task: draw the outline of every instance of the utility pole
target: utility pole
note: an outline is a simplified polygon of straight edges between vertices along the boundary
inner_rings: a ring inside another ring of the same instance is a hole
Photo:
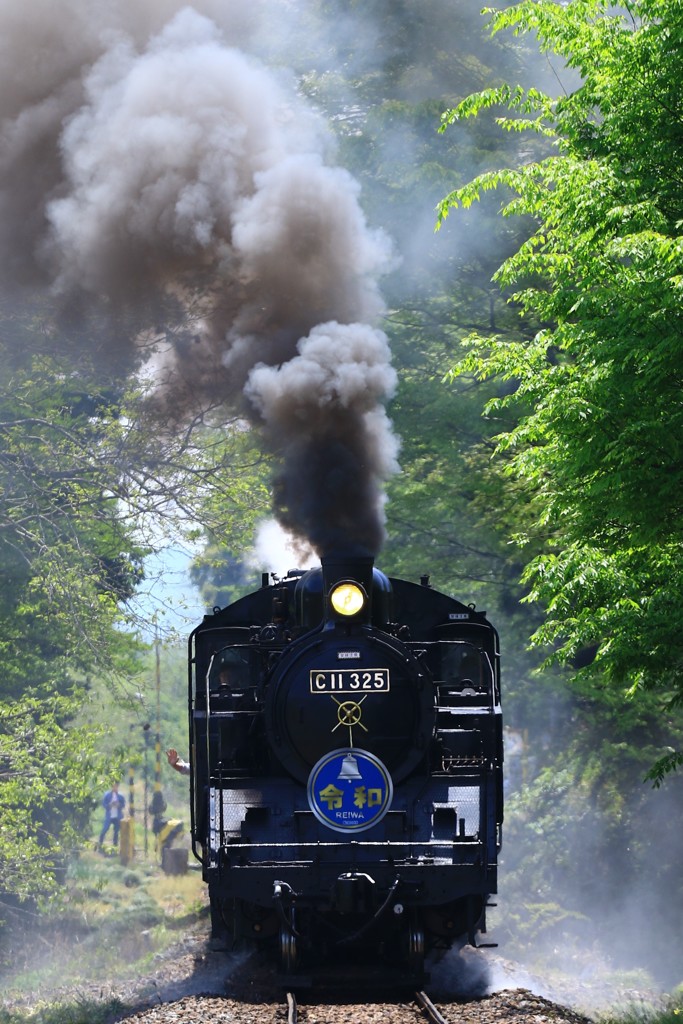
[[[144,810],[143,819],[144,841],[144,849],[145,859],[147,859],[148,849],[148,793],[149,787],[148,783],[149,777],[149,767],[148,758],[150,735],[150,723],[146,722],[143,726],[144,746],[144,763],[143,767],[144,775]]]
[[[156,673],[156,724],[155,747],[155,774],[154,789],[150,809],[154,819],[153,824],[154,835],[158,835],[163,825],[163,814],[167,806],[161,790],[161,702],[160,698],[161,686],[160,659],[160,648],[158,632],[155,639]]]

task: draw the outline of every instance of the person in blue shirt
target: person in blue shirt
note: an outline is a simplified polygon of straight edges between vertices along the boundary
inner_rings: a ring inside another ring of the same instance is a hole
[[[111,789],[105,793],[102,802],[104,808],[105,814],[103,826],[98,841],[98,850],[102,850],[103,843],[106,835],[110,827],[113,827],[113,831],[112,846],[118,846],[120,825],[123,815],[125,804],[125,798],[119,791],[119,782],[114,782]]]

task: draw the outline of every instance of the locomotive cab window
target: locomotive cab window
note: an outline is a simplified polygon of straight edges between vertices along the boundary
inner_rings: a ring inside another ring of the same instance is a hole
[[[442,642],[441,667],[441,682],[446,688],[464,696],[473,696],[487,692],[487,685],[483,659],[480,651],[471,644],[464,642]]]
[[[227,695],[236,691],[244,691],[250,684],[250,666],[249,651],[238,648],[230,647],[217,652],[212,659],[209,671],[209,689],[212,694],[221,695]]]

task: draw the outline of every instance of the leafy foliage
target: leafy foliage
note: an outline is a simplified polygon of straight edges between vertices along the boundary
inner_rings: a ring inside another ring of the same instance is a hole
[[[470,97],[445,115],[445,125],[457,123],[496,105],[505,104],[511,113],[498,119],[503,128],[533,132],[555,142],[557,153],[513,170],[490,170],[446,197],[441,205],[442,219],[456,206],[467,207],[486,191],[501,186],[512,192],[503,209],[505,217],[522,214],[536,220],[534,234],[499,268],[496,277],[522,309],[542,325],[533,338],[473,337],[469,354],[457,369],[483,377],[498,376],[514,384],[514,393],[492,400],[488,411],[516,410],[518,423],[499,437],[498,447],[525,488],[533,515],[531,527],[519,535],[543,537],[545,550],[527,563],[523,579],[533,599],[548,609],[536,642],[553,645],[558,658],[571,661],[582,649],[595,648],[594,676],[601,672],[632,693],[653,688],[671,710],[683,700],[681,628],[681,518],[683,419],[679,346],[683,273],[682,204],[683,109],[679,86],[683,62],[683,13],[679,5],[656,0],[634,0],[618,15],[602,0],[577,0],[567,6],[544,0],[493,13],[493,28],[536,33],[543,49],[555,52],[580,74],[580,85],[556,99],[536,89],[494,88]],[[659,762],[661,771],[676,764],[671,759]]]
[[[93,727],[92,707],[88,723],[73,723],[86,699],[91,679],[104,680],[124,701],[126,680],[137,674],[140,644],[126,628],[143,623],[127,606],[142,583],[144,555],[157,546],[162,533],[192,535],[199,520],[218,532],[231,523],[247,524],[255,503],[245,466],[260,460],[237,419],[231,430],[218,431],[207,416],[183,433],[167,431],[151,416],[145,385],[128,383],[124,373],[89,364],[82,352],[77,362],[70,350],[70,339],[51,318],[41,314],[39,302],[28,302],[22,313],[2,307],[0,319],[0,563],[5,584],[0,591],[0,645],[4,669],[0,685],[0,862],[3,898],[14,902],[55,893],[66,855],[84,837],[89,824],[93,795],[117,770],[121,756],[101,742],[101,728]],[[220,469],[234,457],[230,473]]]
[[[613,725],[594,699],[588,708],[579,707],[566,722],[575,739],[553,765],[542,769],[528,785],[509,799],[502,871],[505,913],[499,937],[512,954],[547,953],[547,967],[552,968],[558,948],[589,963],[596,952],[589,937],[623,968],[645,968],[664,985],[671,987],[680,981],[678,926],[683,896],[676,829],[671,827],[680,812],[681,778],[671,778],[665,792],[653,799],[650,789],[642,785],[643,771],[652,758],[656,739],[666,730],[651,695],[647,711],[639,710],[639,723],[626,724],[616,740]],[[597,711],[601,721],[595,728],[586,711]]]
[[[3,659],[0,702],[0,864],[4,898],[13,902],[55,893],[66,855],[88,832],[93,796],[119,772],[125,744],[104,743],[88,690],[107,686],[117,694],[108,714],[127,723],[130,681],[139,677],[141,644],[130,630],[145,625],[151,607],[133,605],[143,580],[145,556],[173,536],[192,541],[199,525],[217,535],[248,530],[259,503],[254,482],[265,463],[237,415],[228,424],[210,408],[180,431],[176,422],[163,423],[152,383],[130,375],[135,366],[110,363],[100,348],[109,331],[94,312],[89,320],[60,319],[56,312],[44,309],[40,296],[25,294],[17,306],[4,297],[0,306],[0,562],[5,583],[0,592],[0,648]],[[89,330],[96,342],[86,345]]]
[[[65,854],[77,845],[79,834],[88,822],[90,807],[90,781],[99,766],[93,743],[98,733],[92,726],[75,729],[66,727],[79,705],[78,691],[60,697],[31,687],[30,694],[10,702],[0,701],[0,867],[4,897],[8,895],[31,901],[53,890],[63,871]]]
[[[116,502],[103,467],[106,421],[112,417],[112,391],[92,387],[55,357],[46,357],[44,340],[35,325],[8,317],[1,325],[0,430],[0,564],[5,582],[0,594],[0,629],[3,670],[0,688],[0,854],[3,900],[32,900],[55,891],[67,854],[89,820],[92,776],[102,768],[95,749],[97,728],[74,729],[69,726],[83,699],[88,673],[96,668],[124,668],[132,651],[128,638],[115,627],[120,617],[117,604],[131,596],[139,576],[142,551],[118,516]]]

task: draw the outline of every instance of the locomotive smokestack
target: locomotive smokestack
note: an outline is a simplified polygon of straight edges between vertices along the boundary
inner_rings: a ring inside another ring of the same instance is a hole
[[[321,561],[323,578],[323,592],[328,603],[335,588],[344,583],[353,582],[361,587],[365,598],[364,606],[355,614],[356,621],[371,622],[372,616],[373,577],[374,562],[373,558],[367,555],[347,556],[333,554],[322,557]],[[328,604],[327,613],[331,611]]]
[[[365,555],[348,555],[331,554],[322,557],[321,561],[325,591],[329,591],[337,582],[350,579],[359,582],[369,594],[371,590],[373,578],[374,559],[370,556]]]

